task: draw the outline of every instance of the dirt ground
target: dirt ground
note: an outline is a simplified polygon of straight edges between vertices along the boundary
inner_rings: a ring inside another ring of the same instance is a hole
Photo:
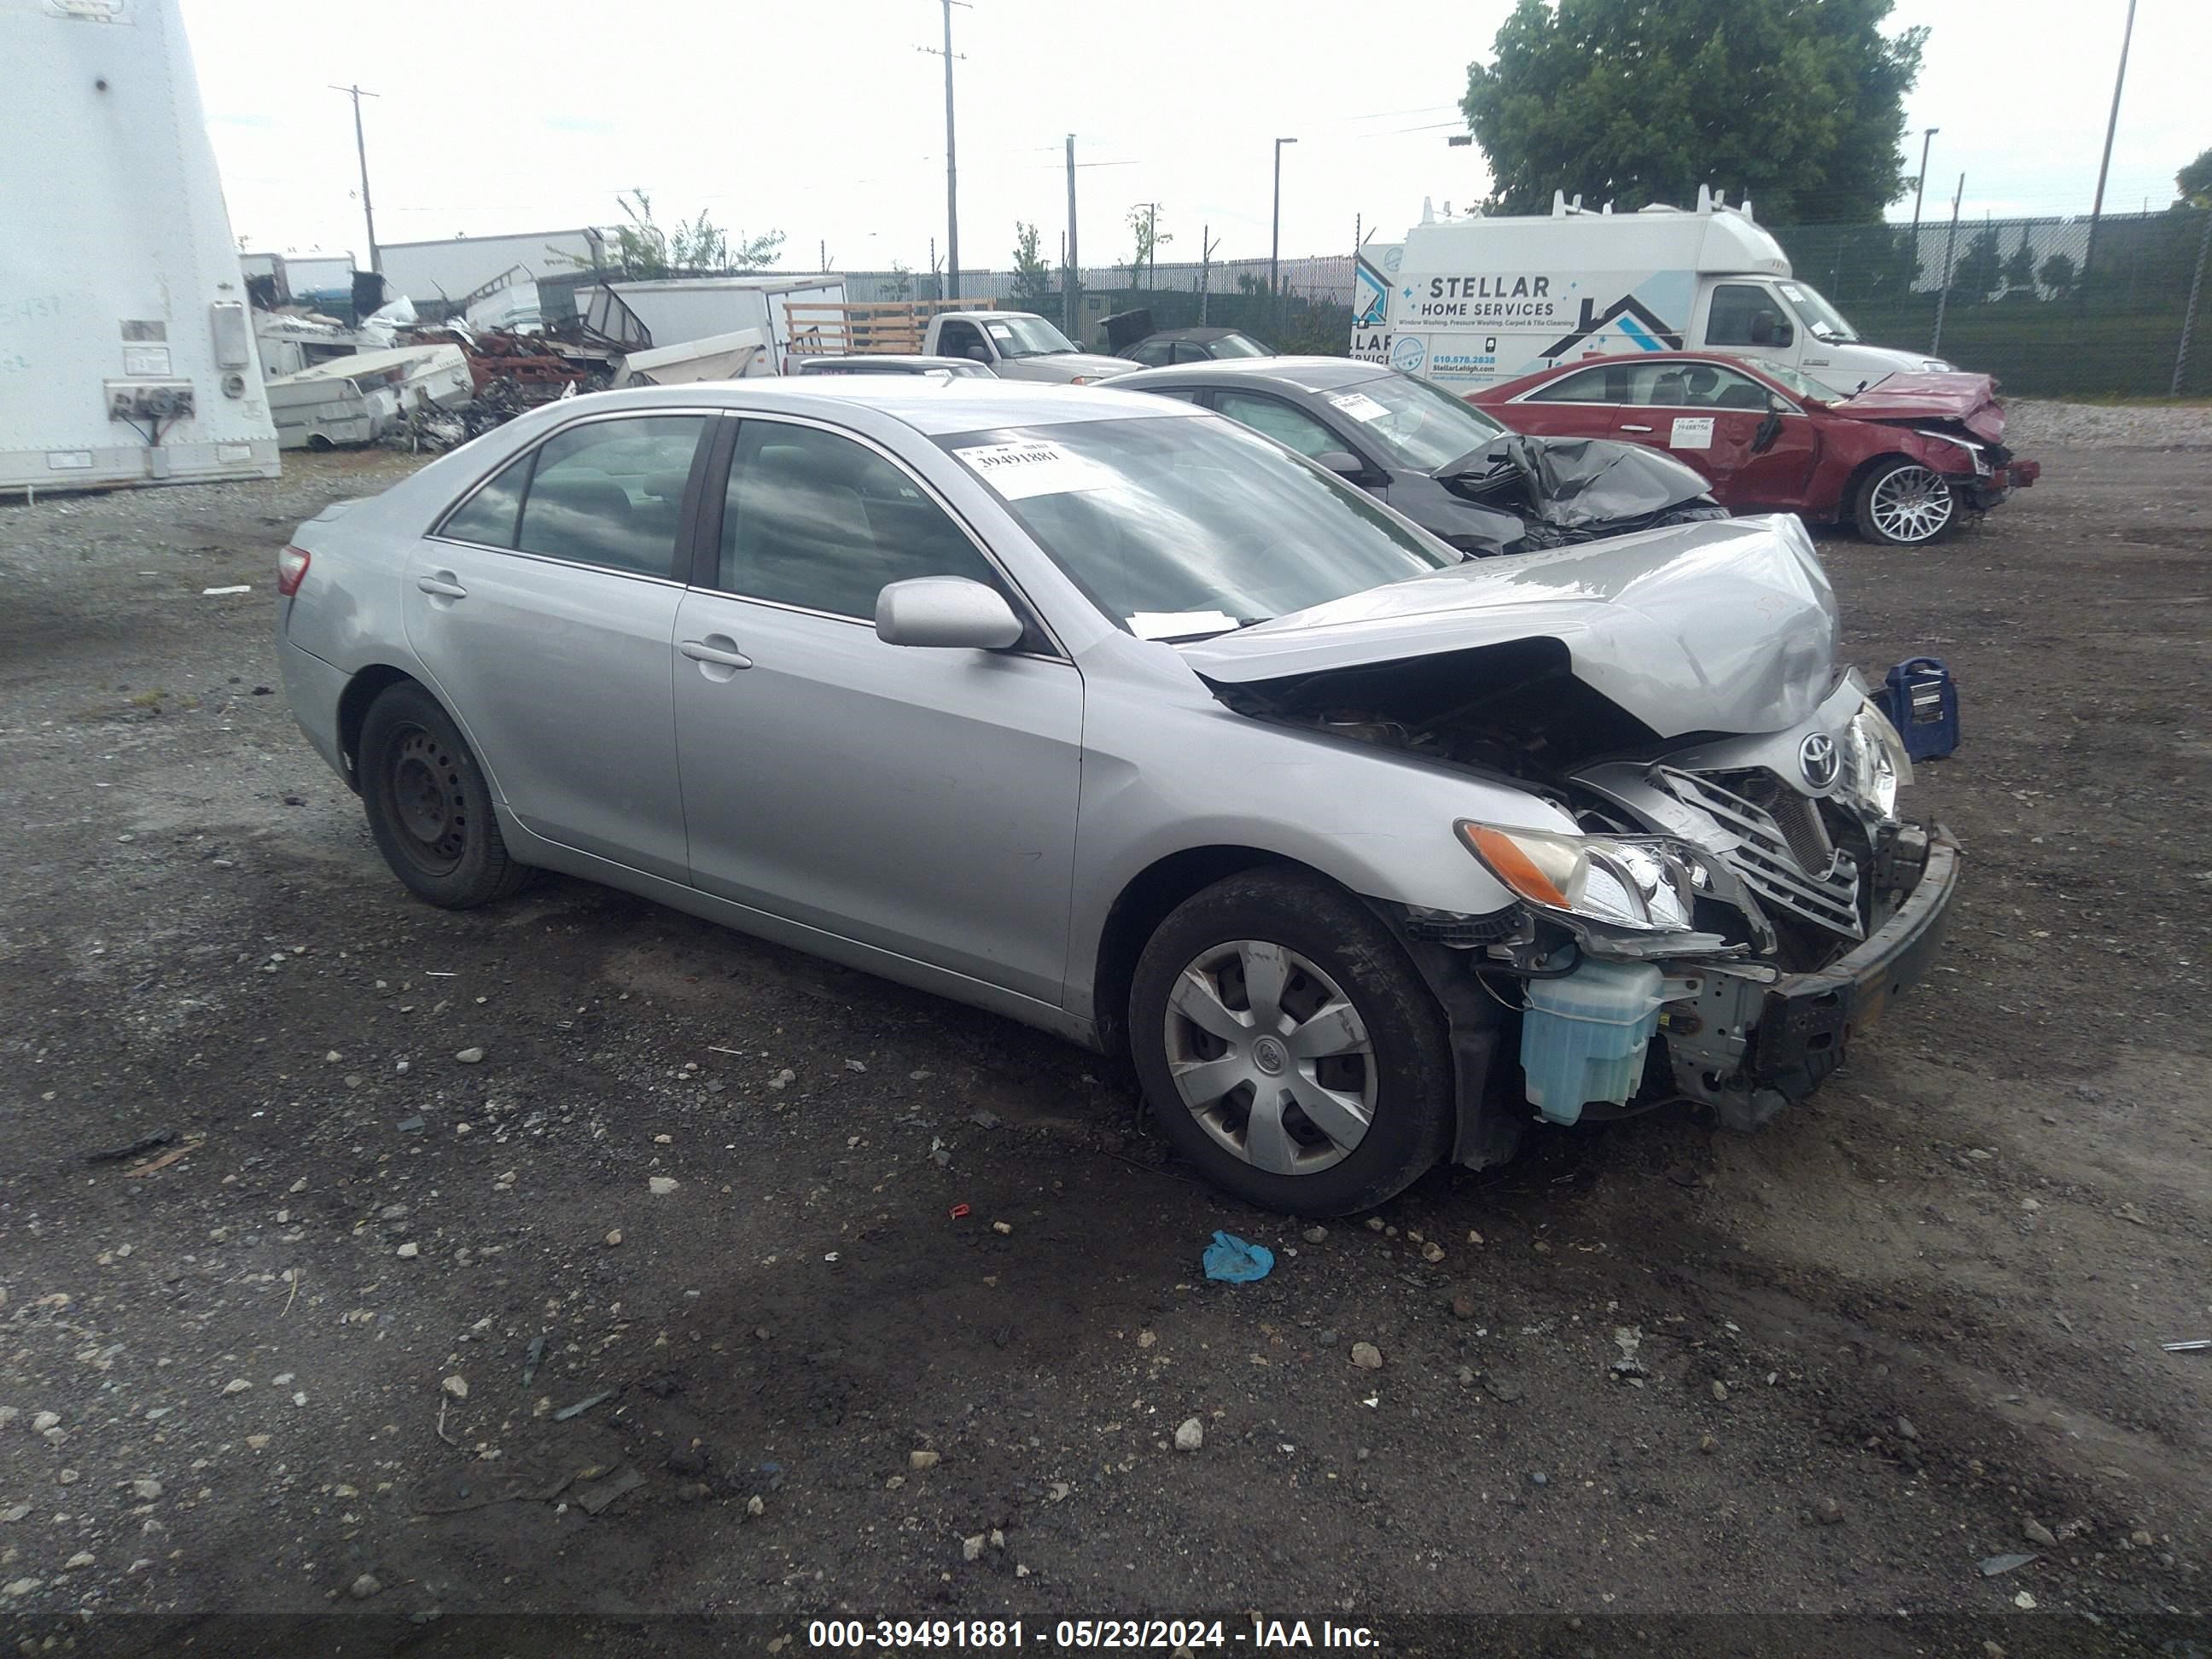
[[[1302,1224],[1233,1204],[1172,1164],[1106,1063],[1025,1030],[564,878],[464,916],[413,902],[378,860],[356,803],[293,727],[270,645],[274,553],[297,519],[404,471],[395,456],[289,459],[284,481],[0,505],[0,1626],[34,1639],[89,1613],[344,1612],[404,1630],[434,1613],[746,1613],[802,1647],[808,1618],[1285,1617],[1381,1624],[1433,1613],[1578,1615],[1520,1629],[1569,1653],[1694,1614],[1879,1614],[1921,1651],[2060,1651],[2209,1608],[2212,1352],[2162,1352],[2161,1340],[2212,1336],[2212,443],[2042,449],[2044,480],[1978,528],[1917,556],[1823,538],[1863,672],[1922,652],[1947,657],[1962,683],[1966,745],[1910,796],[1962,840],[1966,877],[1942,965],[1814,1103],[1746,1138],[1674,1115],[1540,1135],[1504,1170],[1431,1176],[1367,1224]],[[1219,1227],[1278,1252],[1263,1283],[1208,1284],[1199,1253]],[[167,1132],[152,1160],[89,1158]]]

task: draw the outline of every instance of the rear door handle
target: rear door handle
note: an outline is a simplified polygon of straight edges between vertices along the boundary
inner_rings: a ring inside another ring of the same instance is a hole
[[[1620,429],[1624,431],[1644,433],[1651,432],[1654,428],[1646,425],[1623,423]]]
[[[418,590],[426,594],[457,599],[466,596],[467,591],[450,571],[441,571],[433,575],[420,576],[416,583]]]
[[[678,648],[683,655],[696,661],[732,669],[746,669],[753,665],[751,659],[735,648],[735,641],[726,636],[714,635],[704,640],[683,641]]]

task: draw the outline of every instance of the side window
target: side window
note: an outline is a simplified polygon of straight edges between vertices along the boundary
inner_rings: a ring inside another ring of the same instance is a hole
[[[893,581],[935,574],[966,577],[1006,591],[995,571],[957,525],[898,467],[852,440],[815,428],[747,419],[731,465],[717,586],[727,592],[872,622],[880,590]]]
[[[1626,386],[1616,383],[1617,373],[1600,367],[1569,375],[1550,383],[1530,394],[1526,401],[1540,403],[1608,404],[1626,401]]]
[[[1766,405],[1766,392],[1747,376],[1720,365],[1699,362],[1671,361],[1638,368],[1634,372],[1634,385],[1629,402],[1644,406],[1764,410]]]
[[[1210,362],[1210,356],[1204,345],[1194,342],[1184,341],[1175,343],[1174,361],[1181,363]]]
[[[517,521],[533,457],[527,452],[505,467],[447,518],[436,533],[452,538],[506,550],[514,547]]]
[[[1170,342],[1148,341],[1132,349],[1128,355],[1133,361],[1148,367],[1165,365],[1170,360]]]
[[[1761,286],[1725,283],[1716,286],[1711,302],[1705,339],[1708,345],[1753,345],[1753,320],[1762,313],[1779,313],[1779,307],[1771,295]]]
[[[965,321],[951,321],[944,325],[940,330],[938,350],[942,355],[957,357],[965,356],[970,349],[983,343],[981,336],[973,325]]]
[[[1214,405],[1218,412],[1257,431],[1311,459],[1347,447],[1316,419],[1272,397],[1224,391],[1217,395]]]
[[[543,445],[522,510],[518,549],[562,560],[665,577],[673,574],[683,494],[706,421],[702,416],[627,418],[589,422],[561,433]]]

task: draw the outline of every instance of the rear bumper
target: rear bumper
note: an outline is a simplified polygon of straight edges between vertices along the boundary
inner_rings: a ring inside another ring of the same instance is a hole
[[[285,639],[279,639],[277,651],[287,702],[301,730],[324,760],[349,787],[355,782],[341,749],[339,728],[339,706],[349,677],[331,664]]]
[[[1889,921],[1846,956],[1821,970],[1788,975],[1765,988],[1744,1067],[1755,1099],[1766,1091],[1779,1097],[1771,1106],[1805,1100],[1843,1061],[1848,1047],[1876,1028],[1891,1001],[1926,975],[1938,952],[1960,878],[1960,851],[1948,833],[1938,826],[1930,834],[1928,857],[1917,884]]]

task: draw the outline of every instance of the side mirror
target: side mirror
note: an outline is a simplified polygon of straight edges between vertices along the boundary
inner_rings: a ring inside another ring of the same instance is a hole
[[[1340,451],[1328,451],[1313,457],[1316,463],[1334,473],[1350,480],[1355,480],[1365,475],[1366,469],[1358,458],[1346,452]]]
[[[969,345],[963,355],[971,361],[988,365],[994,361],[988,347],[980,343]]]
[[[980,582],[962,577],[941,576],[911,579],[889,584],[879,592],[876,612],[876,634],[884,642],[898,646],[999,650],[1017,645],[1024,635],[1024,625],[1003,595]]]

